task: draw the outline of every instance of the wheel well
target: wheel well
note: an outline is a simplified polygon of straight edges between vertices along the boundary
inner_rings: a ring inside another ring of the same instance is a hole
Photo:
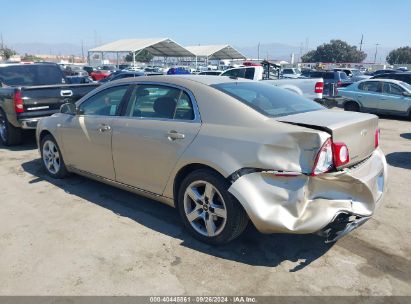
[[[178,194],[178,193],[181,183],[187,175],[196,170],[203,169],[207,169],[213,171],[221,176],[222,176],[222,174],[213,168],[209,166],[202,164],[197,163],[193,163],[185,166],[179,170],[174,180],[173,189],[173,197],[176,202]]]
[[[53,136],[48,130],[45,130],[41,131],[39,138],[39,142],[38,144],[40,145],[43,138],[47,135]]]
[[[357,105],[359,109],[360,108],[361,108],[360,104],[357,102],[353,100],[346,100],[343,105],[345,107],[346,105],[351,103]]]

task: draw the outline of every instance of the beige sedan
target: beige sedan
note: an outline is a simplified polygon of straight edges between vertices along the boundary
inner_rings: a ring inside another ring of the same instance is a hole
[[[213,244],[227,243],[240,235],[250,220],[259,231],[266,233],[317,233],[326,237],[326,241],[335,241],[370,218],[382,200],[386,184],[387,168],[384,156],[378,146],[379,137],[378,120],[374,115],[327,110],[314,102],[287,91],[263,83],[217,76],[195,76],[155,76],[121,80],[104,85],[91,92],[76,103],[63,105],[60,113],[40,120],[37,129],[37,138],[44,168],[53,178],[62,178],[71,172],[89,177],[157,200],[177,208],[186,227],[197,239]]]

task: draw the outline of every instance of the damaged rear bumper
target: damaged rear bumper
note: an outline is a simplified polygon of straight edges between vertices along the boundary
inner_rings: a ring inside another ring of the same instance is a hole
[[[360,225],[372,216],[375,210],[381,203],[385,189],[387,174],[387,166],[385,158],[381,150],[377,148],[368,159],[354,167],[331,173],[315,176],[310,176],[301,174],[296,176],[279,176],[271,172],[255,172],[242,175],[229,187],[229,192],[235,196],[243,206],[256,228],[263,233],[318,233],[326,236],[328,241],[334,241]]]

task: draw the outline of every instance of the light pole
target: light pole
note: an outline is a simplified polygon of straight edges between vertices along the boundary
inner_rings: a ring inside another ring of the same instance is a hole
[[[376,46],[374,58],[374,65],[376,62],[376,60],[378,48],[379,43],[376,43]]]

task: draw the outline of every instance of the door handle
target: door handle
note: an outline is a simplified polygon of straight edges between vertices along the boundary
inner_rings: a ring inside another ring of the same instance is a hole
[[[111,130],[111,127],[109,125],[105,124],[100,124],[99,131],[101,132],[105,132]]]
[[[185,138],[185,134],[180,133],[176,132],[178,131],[172,130],[167,133],[167,138],[172,141],[178,139],[183,139]]]
[[[73,91],[71,90],[61,90],[60,93],[61,96],[64,97],[69,97],[73,96]]]

